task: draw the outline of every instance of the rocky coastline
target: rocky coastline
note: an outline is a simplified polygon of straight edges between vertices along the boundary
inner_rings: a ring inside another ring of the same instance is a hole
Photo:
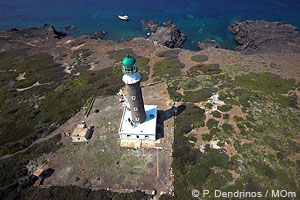
[[[252,53],[281,52],[300,52],[300,35],[297,27],[287,24],[280,22],[269,22],[261,20],[256,21],[252,21],[248,20],[243,22],[235,22],[228,27],[231,32],[235,35],[234,39],[240,44],[236,48],[236,50],[245,53]]]
[[[261,20],[254,21],[249,20],[242,22],[233,22],[228,28],[232,33],[234,38],[237,42],[237,47],[233,50],[247,54],[281,52],[300,52],[300,36],[298,28],[292,25],[279,22],[269,22]],[[155,44],[159,44],[169,48],[180,48],[184,42],[186,38],[185,34],[181,32],[179,28],[170,21],[164,22],[161,26],[159,22],[151,20],[143,20],[141,21],[143,29],[150,31],[149,39]],[[41,27],[36,27],[20,30],[13,28],[7,31],[0,31],[0,42],[5,43],[6,41],[17,40],[28,40],[36,38],[37,45],[53,39],[60,39],[67,36],[67,33],[62,31],[57,31],[52,25],[46,24]],[[204,50],[208,48],[222,48],[222,45],[218,41],[207,38],[203,41],[198,41],[197,45],[199,50]],[[97,40],[102,40],[107,33],[101,30],[99,30],[87,37]],[[64,28],[67,31],[77,28],[76,26],[68,26]]]

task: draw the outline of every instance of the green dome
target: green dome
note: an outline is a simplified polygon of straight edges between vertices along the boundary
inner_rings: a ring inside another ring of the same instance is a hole
[[[134,64],[136,63],[134,62],[136,62],[134,58],[128,56],[130,55],[126,54],[126,57],[123,59],[122,64],[125,66],[130,66]]]

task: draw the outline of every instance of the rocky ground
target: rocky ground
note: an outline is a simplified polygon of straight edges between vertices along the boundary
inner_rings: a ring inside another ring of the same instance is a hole
[[[274,189],[284,189],[299,194],[299,154],[300,150],[299,137],[299,105],[300,57],[297,49],[285,48],[289,51],[264,51],[269,40],[263,40],[258,51],[250,50],[248,45],[245,51],[233,51],[207,46],[202,50],[196,52],[177,48],[169,49],[152,39],[138,38],[122,43],[93,39],[88,36],[59,38],[50,26],[44,26],[43,31],[47,31],[47,36],[37,34],[33,37],[26,37],[27,31],[19,33],[15,30],[0,33],[1,98],[1,122],[0,126],[1,134],[1,164],[1,195],[6,198],[17,187],[24,187],[16,180],[29,175],[26,166],[30,160],[44,159],[43,153],[54,156],[49,164],[58,170],[47,183],[54,183],[61,169],[58,161],[63,159],[64,153],[75,151],[73,157],[83,162],[81,158],[76,158],[75,154],[81,152],[83,157],[87,146],[78,147],[83,151],[69,150],[77,146],[70,147],[62,142],[58,134],[54,140],[38,143],[19,153],[21,149],[28,147],[32,142],[51,134],[78,112],[90,97],[115,95],[122,86],[120,62],[126,53],[135,57],[143,78],[142,86],[159,82],[151,86],[158,96],[154,98],[145,98],[148,103],[158,103],[164,111],[175,102],[179,109],[174,119],[174,144],[170,137],[165,141],[167,146],[173,143],[172,164],[172,172],[175,176],[168,175],[173,183],[175,191],[173,199],[191,199],[191,189],[201,189],[229,191],[263,191]],[[77,178],[98,181],[91,172],[82,177],[72,174],[71,182],[78,182],[74,185],[82,186]],[[99,142],[99,148],[93,147],[95,155],[105,148],[100,140],[96,140],[90,144]],[[20,34],[12,39],[9,34]],[[169,101],[160,101],[164,97],[168,97]],[[289,43],[280,44],[281,49],[287,44]],[[21,197],[27,193],[18,192]],[[165,88],[159,95],[160,87]],[[170,128],[172,123],[163,125]],[[14,152],[14,156],[4,156]],[[101,169],[96,176],[101,177]],[[37,193],[45,195],[40,189]],[[92,166],[84,170],[93,170]],[[87,152],[88,157],[94,154]],[[72,184],[67,182],[62,185]]]

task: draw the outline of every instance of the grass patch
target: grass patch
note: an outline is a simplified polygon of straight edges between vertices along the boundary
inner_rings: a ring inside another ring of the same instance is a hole
[[[178,77],[181,75],[181,69],[184,68],[184,64],[179,61],[178,59],[174,58],[166,58],[168,59],[164,59],[160,62],[155,63],[153,67],[153,78],[154,76],[156,80],[168,80],[173,78]]]
[[[178,56],[179,50],[168,50],[164,51],[156,53],[156,56],[166,58],[177,58]]]
[[[192,60],[196,62],[204,62],[208,60],[208,56],[200,54],[196,55],[195,55],[191,57],[191,61]]]
[[[183,100],[185,102],[191,102],[195,103],[208,100],[218,89],[216,88],[204,88],[194,91],[184,91],[184,95]]]
[[[115,62],[119,62],[123,60],[126,56],[126,54],[130,55],[132,57],[137,57],[137,56],[131,48],[127,48],[129,49],[124,49],[116,50],[108,51],[107,53],[109,56],[109,58],[115,60]]]
[[[187,72],[189,77],[192,77],[197,76],[202,74],[211,75],[218,74],[223,71],[221,69],[219,65],[220,64],[200,64],[195,66],[194,66]]]
[[[148,80],[149,76],[149,72],[150,68],[148,64],[150,60],[149,58],[141,57],[136,57],[136,64],[138,67],[139,73],[140,71],[141,77],[142,77],[141,82],[146,81]]]

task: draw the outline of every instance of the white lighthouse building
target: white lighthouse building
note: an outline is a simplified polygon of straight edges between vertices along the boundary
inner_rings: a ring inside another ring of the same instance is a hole
[[[136,147],[143,147],[143,142],[145,143],[154,142],[156,139],[157,110],[157,105],[144,105],[141,87],[140,86],[141,75],[139,74],[138,69],[135,63],[135,59],[131,57],[127,54],[121,63],[123,64],[122,69],[124,75],[122,79],[125,84],[127,93],[126,98],[126,102],[124,108],[119,130],[119,133],[121,141],[121,146]]]

